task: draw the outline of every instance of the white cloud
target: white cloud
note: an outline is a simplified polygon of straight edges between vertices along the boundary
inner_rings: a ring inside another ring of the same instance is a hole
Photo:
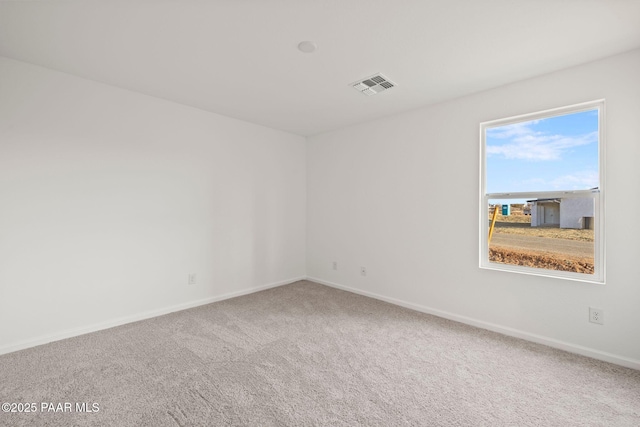
[[[520,135],[527,135],[535,132],[529,127],[536,124],[540,121],[538,120],[533,121],[516,123],[487,130],[488,132],[493,138],[497,138],[502,139]]]
[[[500,155],[507,159],[514,159],[534,161],[545,161],[560,160],[563,154],[574,147],[590,144],[598,140],[598,131],[581,135],[573,136],[557,135],[534,131],[531,126],[538,122],[532,122],[520,123],[487,130],[487,136],[493,139],[505,139],[510,138],[508,142],[502,145],[487,145],[486,149],[487,155]]]
[[[597,187],[599,184],[599,175],[597,171],[581,171],[561,176],[554,179],[549,183],[554,189],[563,190],[572,190],[587,189]]]
[[[537,177],[525,179],[521,181],[522,187],[517,191],[542,191],[563,190],[565,191],[590,189],[599,186],[599,175],[597,171],[578,171],[563,175],[552,179],[548,179]]]

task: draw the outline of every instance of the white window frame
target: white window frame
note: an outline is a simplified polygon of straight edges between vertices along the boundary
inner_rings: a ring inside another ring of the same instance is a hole
[[[483,269],[496,270],[600,284],[605,283],[605,177],[605,126],[604,122],[605,108],[605,99],[593,101],[490,121],[480,123],[480,235],[479,266]],[[581,112],[598,109],[598,158],[599,186],[597,190],[498,193],[486,193],[486,130],[493,128],[528,121]],[[489,200],[495,199],[569,198],[567,197],[593,198],[595,203],[594,234],[594,274],[587,274],[490,262],[489,257],[488,232],[489,228]]]

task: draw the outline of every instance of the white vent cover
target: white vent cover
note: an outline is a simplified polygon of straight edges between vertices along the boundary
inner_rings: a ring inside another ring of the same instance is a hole
[[[351,86],[360,92],[366,95],[370,96],[394,87],[397,85],[392,82],[387,78],[381,74],[377,74],[358,81],[351,84]]]

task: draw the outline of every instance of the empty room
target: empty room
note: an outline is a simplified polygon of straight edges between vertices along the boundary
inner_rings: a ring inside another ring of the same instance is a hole
[[[640,0],[408,0],[394,3],[375,0],[139,0],[0,0],[0,426],[640,426],[640,197]]]

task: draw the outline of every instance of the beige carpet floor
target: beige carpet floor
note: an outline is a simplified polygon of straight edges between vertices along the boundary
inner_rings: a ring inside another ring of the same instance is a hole
[[[0,402],[37,403],[36,413],[0,413],[1,426],[245,426],[578,426],[640,426],[640,372],[453,322],[310,282],[302,282],[0,356]],[[96,402],[98,412],[77,412],[74,404],[83,402],[91,409]],[[71,412],[54,412],[59,402],[72,404]]]

